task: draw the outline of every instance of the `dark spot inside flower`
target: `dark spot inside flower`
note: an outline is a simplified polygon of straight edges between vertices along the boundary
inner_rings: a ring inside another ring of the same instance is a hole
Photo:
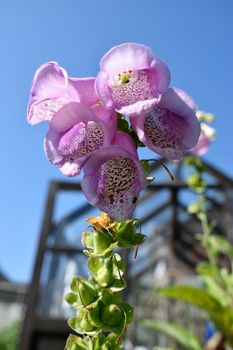
[[[114,76],[109,79],[109,88],[112,99],[113,98],[114,102],[122,106],[126,106],[143,100],[152,98],[154,94],[154,87],[152,79],[150,75],[147,70],[140,70],[132,71],[134,70],[124,71]]]
[[[132,201],[133,204],[135,204],[137,200],[137,197],[134,197]]]

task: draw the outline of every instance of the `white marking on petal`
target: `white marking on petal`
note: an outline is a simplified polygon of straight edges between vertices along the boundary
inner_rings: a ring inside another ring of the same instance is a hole
[[[49,99],[33,104],[31,108],[31,119],[35,119],[43,121],[48,120],[46,121],[50,121],[54,114],[59,110],[66,104],[69,102],[68,97],[67,99],[63,99],[59,98],[60,99]]]

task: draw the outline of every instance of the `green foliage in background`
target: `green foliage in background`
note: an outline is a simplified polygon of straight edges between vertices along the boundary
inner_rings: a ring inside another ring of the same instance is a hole
[[[199,240],[206,253],[208,260],[199,263],[196,268],[197,274],[201,282],[201,286],[197,287],[186,285],[177,285],[156,289],[156,295],[157,295],[185,302],[193,305],[204,311],[215,326],[217,332],[221,335],[220,340],[222,349],[230,348],[233,349],[233,246],[225,239],[221,236],[213,235],[213,229],[216,223],[208,221],[206,206],[207,202],[205,194],[206,183],[203,179],[203,174],[204,169],[201,160],[191,156],[186,161],[186,165],[191,166],[196,170],[189,178],[188,183],[191,189],[197,193],[197,201],[191,204],[188,209],[190,213],[195,215],[200,220],[202,228],[202,234],[196,234]],[[184,327],[176,324],[172,324],[155,320],[144,320],[142,324],[146,327],[151,328],[167,336],[172,338],[183,347],[189,350],[199,350],[203,349],[205,345],[201,343],[197,337]],[[219,348],[217,343],[215,349]],[[222,264],[223,260],[226,263]]]
[[[20,328],[21,324],[20,321],[16,321],[6,328],[0,330],[0,350],[16,350],[17,345],[19,337],[20,332]]]

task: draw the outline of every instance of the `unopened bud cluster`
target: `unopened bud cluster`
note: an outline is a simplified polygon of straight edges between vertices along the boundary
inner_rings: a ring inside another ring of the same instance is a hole
[[[85,247],[84,253],[89,256],[88,265],[91,273],[89,279],[85,280],[78,276],[73,278],[71,285],[71,292],[67,294],[65,298],[68,303],[76,309],[76,316],[70,318],[68,324],[78,335],[70,335],[67,341],[66,350],[91,349],[122,349],[122,344],[121,339],[126,329],[126,325],[132,320],[133,314],[133,307],[126,303],[123,303],[118,293],[126,287],[126,281],[122,278],[125,270],[125,265],[119,254],[114,251],[117,248],[131,248],[136,247],[144,241],[145,235],[136,232],[137,220],[128,220],[123,223],[118,223],[108,219],[107,215],[103,214],[102,217],[90,218],[88,221],[92,222],[91,230],[83,233],[82,237],[82,241]]]

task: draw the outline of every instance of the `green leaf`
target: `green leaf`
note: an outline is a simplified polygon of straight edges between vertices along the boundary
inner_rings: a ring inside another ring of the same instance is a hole
[[[185,285],[181,285],[179,286],[175,286],[160,288],[156,289],[156,293],[162,296],[164,296],[178,300],[179,300],[192,304],[208,312],[212,313],[219,312],[221,308],[221,304],[212,296],[206,291],[200,288]]]
[[[176,286],[161,288],[157,289],[157,294],[178,300],[183,301],[196,306],[200,308],[208,313],[210,318],[215,324],[217,329],[222,332],[231,345],[233,345],[233,309],[228,307],[223,307],[220,302],[207,291],[203,289],[189,286],[182,285],[184,286]]]
[[[199,275],[204,276],[209,276],[213,278],[218,278],[219,274],[219,270],[214,266],[207,262],[200,262],[197,266],[196,270]]]
[[[225,290],[221,288],[221,286],[216,283],[216,282],[212,277],[208,276],[202,276],[201,279],[204,287],[206,291],[216,299],[217,299],[222,306],[226,306],[231,305],[231,302],[229,302],[229,298],[228,294]]]
[[[145,146],[139,139],[136,133],[132,130],[130,130],[130,133],[129,133],[135,143],[135,144],[137,148],[140,147],[145,147]]]
[[[127,121],[128,120],[123,119],[125,118],[120,117],[120,119],[118,116],[117,129],[117,130],[127,132],[129,132],[129,125]]]
[[[19,338],[21,330],[21,322],[17,320],[18,321],[14,321],[8,326],[0,329],[0,349],[3,350],[15,350],[19,341]]]
[[[212,235],[211,237],[210,235],[209,241],[210,245],[217,251],[223,253],[227,255],[233,260],[233,247],[227,240],[220,236],[216,235]]]
[[[190,350],[202,350],[203,348],[198,338],[191,332],[184,327],[180,325],[176,324],[170,324],[166,322],[150,320],[145,320],[141,323],[144,327],[151,328],[157,331],[162,333],[167,336],[172,338],[187,349]]]

